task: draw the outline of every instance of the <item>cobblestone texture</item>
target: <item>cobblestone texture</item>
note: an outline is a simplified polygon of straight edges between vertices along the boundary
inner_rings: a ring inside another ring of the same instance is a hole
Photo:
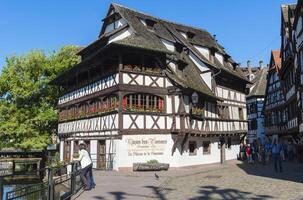
[[[133,200],[140,199],[180,200],[213,199],[247,199],[251,200],[264,199],[303,200],[303,164],[293,163],[284,163],[284,173],[274,173],[272,164],[264,166],[259,164],[249,165],[236,161],[221,165],[212,165],[178,169],[165,172],[156,172],[160,178],[156,179],[153,172],[105,172],[95,171],[95,178],[98,186],[92,190],[78,194],[74,199],[113,199],[117,200],[124,199],[129,199]]]

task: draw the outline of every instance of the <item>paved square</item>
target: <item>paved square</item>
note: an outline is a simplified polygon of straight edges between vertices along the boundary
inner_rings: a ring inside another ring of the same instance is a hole
[[[90,191],[81,192],[73,198],[78,200],[99,199],[114,200],[127,199],[133,200],[142,199],[149,199],[172,200],[178,199],[182,200],[211,199],[268,199],[286,199],[303,200],[303,164],[295,163],[284,163],[284,173],[274,173],[272,164],[264,166],[260,164],[249,165],[238,161],[233,161],[223,165],[219,164],[170,170],[171,171],[156,172],[160,179],[156,179],[154,172],[107,172],[95,171],[94,174],[97,184],[96,188]]]

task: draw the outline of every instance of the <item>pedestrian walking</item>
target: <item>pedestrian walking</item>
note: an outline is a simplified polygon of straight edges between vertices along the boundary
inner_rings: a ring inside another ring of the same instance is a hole
[[[251,164],[253,162],[252,159],[252,153],[251,149],[250,144],[248,144],[245,150],[246,155],[248,163]]]
[[[86,145],[83,143],[82,142],[79,146],[79,158],[75,158],[72,160],[80,161],[81,167],[81,172],[80,176],[84,186],[85,191],[86,190],[90,190],[92,187],[92,180],[93,182],[92,173],[92,161],[90,156],[87,150],[86,149]]]
[[[240,160],[244,161],[245,159],[245,146],[242,142],[240,145]]]
[[[265,164],[269,162],[270,153],[271,151],[271,146],[269,142],[267,141],[264,146],[265,154]]]
[[[272,149],[272,153],[274,164],[275,172],[278,172],[278,168],[280,172],[283,172],[282,167],[281,154],[281,145],[277,143],[276,138],[273,142],[273,144],[271,148]]]

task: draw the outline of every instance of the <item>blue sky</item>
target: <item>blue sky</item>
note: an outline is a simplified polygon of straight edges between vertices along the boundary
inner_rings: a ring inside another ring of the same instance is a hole
[[[206,29],[212,34],[216,34],[219,43],[224,46],[226,50],[236,61],[246,65],[246,61],[250,59],[254,65],[257,65],[259,60],[263,60],[268,63],[271,48],[277,50],[280,46],[280,5],[283,3],[293,3],[297,0],[188,0],[184,1],[168,0],[116,0],[115,2],[140,11],[172,21],[190,25]],[[41,49],[46,52],[50,52],[59,48],[64,45],[73,44],[82,46],[86,46],[97,38],[103,19],[109,6],[113,1],[105,0],[54,0],[50,1],[32,0],[23,1],[17,0],[1,0],[0,7],[0,68],[5,65],[5,57],[16,54],[20,55],[25,53],[32,49]]]

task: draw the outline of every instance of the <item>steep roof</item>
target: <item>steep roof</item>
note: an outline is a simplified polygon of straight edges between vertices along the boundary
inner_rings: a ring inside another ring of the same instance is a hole
[[[112,4],[116,11],[120,13],[122,17],[126,19],[129,24],[134,30],[137,36],[143,37],[147,41],[146,48],[150,48],[150,44],[157,45],[157,48],[162,51],[167,50],[160,40],[162,38],[172,42],[180,42],[194,53],[198,57],[204,62],[211,67],[222,70],[247,82],[247,80],[240,69],[229,66],[224,63],[223,65],[219,62],[212,63],[201,54],[193,45],[197,45],[209,48],[214,50],[229,58],[231,57],[225,52],[223,47],[219,44],[217,42],[214,37],[209,34],[206,30],[172,22],[162,19],[140,12],[134,10],[117,4]],[[151,20],[155,22],[154,26],[152,31],[142,24],[141,20]],[[193,37],[184,38],[180,32],[188,33],[192,34]],[[231,59],[228,60],[234,65],[237,64]]]
[[[207,85],[200,75],[200,72],[198,68],[184,51],[181,54],[176,51],[172,52],[166,48],[162,41],[164,39],[173,43],[180,43],[184,49],[188,49],[208,67],[217,71],[221,71],[227,73],[238,80],[249,82],[246,78],[239,67],[235,67],[237,64],[233,61],[220,44],[218,44],[214,37],[209,33],[206,30],[172,22],[133,10],[117,4],[111,4],[109,11],[109,15],[104,20],[110,20],[111,17],[115,17],[115,19],[123,18],[127,23],[112,31],[107,33],[103,31],[108,24],[104,23],[98,38],[97,40],[79,52],[83,59],[79,65],[72,68],[71,70],[75,70],[83,65],[85,68],[88,59],[100,52],[107,47],[116,45],[132,47],[164,53],[168,56],[172,56],[179,60],[183,60],[187,65],[183,71],[185,75],[181,77],[171,70],[166,70],[168,77],[172,79],[183,87],[193,89],[211,97],[218,99],[212,90]],[[230,63],[224,61],[223,64],[216,58],[212,61],[208,59],[193,46],[196,45],[202,46],[219,53]],[[109,44],[107,44],[111,37],[120,31],[129,29],[131,30],[132,34],[125,38],[113,41]],[[147,28],[141,20],[148,20],[153,22],[153,26],[152,29]],[[64,77],[66,74],[70,74],[70,69],[56,78],[57,79]],[[186,38],[180,33],[182,32],[192,35]],[[114,13],[110,12],[114,8]]]
[[[253,88],[247,96],[249,99],[249,97],[258,96],[264,96],[266,91],[267,77],[267,73],[268,69],[266,68],[261,68],[256,72],[255,77],[253,81]]]
[[[272,50],[272,54],[275,67],[276,66],[279,68],[281,68],[281,63],[280,50]]]

